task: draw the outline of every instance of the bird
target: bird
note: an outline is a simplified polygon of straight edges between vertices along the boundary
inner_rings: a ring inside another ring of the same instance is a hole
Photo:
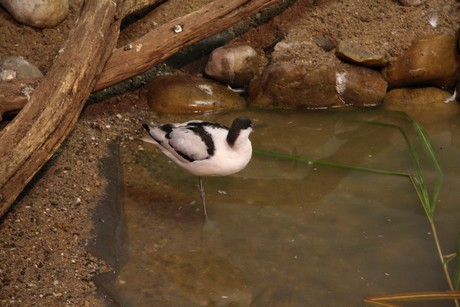
[[[202,177],[215,176],[225,176],[234,174],[245,168],[250,161],[252,156],[252,146],[249,136],[252,131],[252,121],[246,117],[239,117],[234,120],[229,128],[219,123],[199,120],[192,120],[182,123],[170,123],[151,126],[144,124],[141,126],[149,133],[142,140],[152,144],[159,148],[166,156],[188,172],[198,177],[200,197],[202,202],[205,218],[208,219],[206,204],[205,194],[202,181]]]

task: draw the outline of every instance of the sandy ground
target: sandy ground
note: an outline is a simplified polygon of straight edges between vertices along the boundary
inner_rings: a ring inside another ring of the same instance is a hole
[[[95,226],[105,222],[104,216],[98,216],[95,212],[107,195],[108,184],[100,162],[110,154],[109,144],[119,144],[141,136],[140,124],[147,118],[153,118],[147,106],[142,88],[86,106],[76,127],[59,150],[27,187],[9,211],[0,221],[0,305],[62,305],[97,306],[109,303],[103,294],[98,293],[92,278],[102,272],[111,272],[110,261],[97,258],[88,251],[97,241]],[[431,0],[417,7],[403,7],[393,0],[359,1],[355,0],[333,1],[315,1],[299,0],[280,15],[236,39],[233,43],[249,43],[263,55],[272,43],[280,37],[296,42],[325,38],[336,42],[343,39],[358,40],[370,49],[383,48],[391,57],[398,56],[418,35],[434,33],[455,33],[460,13],[460,2],[451,0]],[[22,55],[45,73],[49,70],[56,55],[78,17],[81,1],[74,1],[68,18],[56,28],[41,30],[19,25],[0,8],[0,55]],[[164,21],[189,12],[208,2],[203,0],[188,1],[188,5],[184,6],[182,1],[172,0],[151,14],[151,21],[147,24],[128,23],[120,37],[119,46],[139,36]],[[301,60],[310,59],[313,64],[336,60],[333,54],[317,50],[292,50],[292,58]],[[438,27],[434,28],[428,24],[428,18],[434,14],[438,17]]]

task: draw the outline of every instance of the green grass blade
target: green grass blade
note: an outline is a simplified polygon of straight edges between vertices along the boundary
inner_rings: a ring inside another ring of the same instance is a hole
[[[317,160],[304,157],[300,156],[294,156],[287,154],[278,153],[258,148],[254,148],[253,153],[257,155],[285,160],[299,162],[307,164],[313,164],[332,167],[344,169],[362,171],[372,173],[387,175],[401,176],[410,177],[410,174],[402,172],[394,171],[390,171],[372,168],[358,166],[339,163],[321,160]]]
[[[456,259],[456,264],[454,276],[454,289],[459,290],[460,290],[460,238],[459,236],[457,244]]]

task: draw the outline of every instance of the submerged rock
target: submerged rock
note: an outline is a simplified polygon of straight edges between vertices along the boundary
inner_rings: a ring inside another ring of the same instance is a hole
[[[288,63],[276,63],[266,68],[261,78],[252,83],[249,91],[251,103],[258,106],[279,106],[291,108],[301,108],[312,109],[347,106],[375,106],[380,104],[386,92],[387,84],[381,75],[377,72],[367,68],[348,65],[334,66],[322,65],[309,71],[305,66]]]
[[[159,113],[172,114],[192,114],[210,112],[216,112],[226,110],[244,108],[246,104],[243,98],[225,86],[217,82],[198,77],[182,75],[167,75],[156,78],[151,83],[147,85],[148,91],[148,103],[151,109]]]
[[[220,81],[235,86],[247,86],[252,79],[259,74],[259,58],[257,52],[251,47],[247,45],[240,45],[238,46],[226,46],[215,49],[211,54],[205,69],[207,75]]]
[[[369,67],[382,67],[388,65],[388,57],[384,54],[377,54],[365,49],[365,48],[349,41],[341,41],[338,45],[336,49],[336,54],[340,59],[348,61]]]
[[[456,115],[460,111],[460,107],[457,102],[452,101],[452,94],[448,92],[435,87],[428,87],[424,88],[403,88],[390,90],[384,98],[383,106],[385,109],[403,111],[421,122],[426,123],[436,122]]]
[[[68,0],[0,0],[0,5],[4,7],[18,22],[31,26],[41,28],[50,28],[56,26],[64,20],[68,14],[69,10],[69,5]]]
[[[410,85],[424,85],[442,87],[453,87],[459,75],[460,67],[460,56],[456,50],[456,40],[453,36],[444,34],[438,34],[425,37],[416,42],[404,52],[404,54],[391,63],[384,71],[384,75],[390,87],[402,87]]]

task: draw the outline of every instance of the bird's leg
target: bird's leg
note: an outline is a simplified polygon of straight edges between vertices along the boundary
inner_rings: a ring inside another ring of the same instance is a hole
[[[199,178],[199,186],[200,196],[202,201],[205,217],[207,221],[207,210],[206,205],[205,194],[202,182],[202,179],[200,175]]]

